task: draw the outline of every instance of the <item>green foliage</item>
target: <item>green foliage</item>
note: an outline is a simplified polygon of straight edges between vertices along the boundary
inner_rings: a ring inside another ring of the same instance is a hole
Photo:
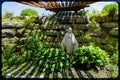
[[[13,54],[12,53],[14,50],[11,47],[9,43],[6,45],[3,46],[3,49],[4,49],[3,53],[2,53],[2,62],[4,65],[7,65],[7,63],[9,63],[9,58],[12,57]],[[8,61],[8,62],[7,61]],[[7,63],[6,62],[7,62]]]
[[[21,22],[25,21],[17,17],[13,17],[11,21],[11,18],[4,18],[3,16],[2,21],[3,21],[16,22]]]
[[[8,46],[8,45],[5,47],[3,48],[5,49],[2,55],[2,63],[4,64],[6,63],[8,65],[20,64],[24,62],[26,62],[33,61],[33,62],[35,65],[40,67],[41,72],[49,72],[51,73],[56,72],[60,71],[59,72],[65,73],[67,72],[65,71],[70,69],[70,59],[69,54],[64,52],[61,48],[45,48],[45,46],[44,42],[42,42],[41,43],[40,38],[42,34],[38,29],[34,29],[31,34],[26,38],[28,39],[24,41],[24,45],[23,48],[25,49],[21,56],[13,54],[14,52],[14,47],[13,49]],[[108,54],[104,51],[97,47],[92,44],[89,46],[83,46],[79,48],[78,49],[73,55],[73,59],[72,64],[81,64],[85,66],[85,68],[91,68],[99,70],[107,63],[108,63],[109,59],[108,58]],[[90,35],[86,35],[87,38]]]
[[[75,24],[75,21],[72,19],[70,19],[71,26],[69,27],[73,28]]]
[[[95,17],[100,16],[100,13],[95,13],[93,14],[89,14],[90,19],[97,18]]]
[[[22,22],[24,21],[20,19],[20,18],[16,16],[17,17],[14,17],[12,21],[21,22]]]
[[[108,70],[110,75],[112,78],[116,78],[118,75],[118,51],[115,51],[111,57],[110,58],[110,62],[107,66],[106,64],[107,71]]]
[[[95,20],[97,19],[93,18],[90,22],[89,20],[89,24],[96,24],[96,21]]]
[[[28,36],[28,39],[24,42],[24,46],[25,50],[24,55],[25,56],[27,61],[32,60],[34,59],[36,54],[38,53],[42,54],[40,53],[43,53],[44,44],[40,41],[40,36],[41,36],[39,32],[37,31],[39,30],[33,30],[30,36]]]
[[[49,73],[55,72],[59,72],[57,71],[64,72],[64,74],[66,69],[67,71],[70,67],[68,66],[70,65],[68,59],[69,61],[69,55],[61,50],[62,49],[54,48],[48,48],[50,49],[45,49],[43,50],[44,52],[40,54],[41,53],[36,54],[36,57],[34,61],[37,62],[35,64],[36,66],[40,66],[44,73],[45,72],[51,72]]]
[[[86,16],[88,12],[88,10],[85,10],[83,9],[79,11],[78,14],[78,15],[82,16]]]
[[[110,63],[117,64],[118,64],[118,51],[114,52],[112,56],[110,58]]]
[[[28,16],[28,18],[23,21],[24,23],[25,28],[27,26],[31,26],[29,25],[34,24],[35,20],[36,19],[32,16]]]
[[[90,69],[90,68],[94,69],[99,70],[105,66],[105,63],[106,65],[109,61],[108,54],[104,51],[98,47],[97,48],[94,44],[90,44],[90,46],[85,46],[87,47],[83,46],[79,48],[78,49],[74,55],[75,55],[74,60],[75,64],[81,64],[85,66],[83,67]]]
[[[3,18],[9,18],[13,17],[14,13],[13,15],[13,12],[9,12],[7,11],[3,14]]]
[[[118,4],[109,4],[107,5],[103,8],[101,12],[102,14],[111,15],[118,14]]]
[[[38,16],[38,14],[36,10],[29,8],[25,8],[27,9],[23,9],[20,14],[22,16]]]
[[[58,23],[59,24],[56,18],[55,19],[55,15],[50,15],[52,16],[47,17],[47,19],[44,19],[46,20],[42,23],[42,27],[43,25],[45,29],[47,27],[51,28],[55,27]]]
[[[44,72],[49,72],[47,71],[51,72],[55,72],[60,71],[62,72],[68,69],[69,67],[69,60],[68,62],[69,55],[66,53],[61,50],[63,49],[53,48],[45,48],[45,44],[44,43],[40,41],[40,38],[41,34],[37,31],[39,30],[32,30],[34,31],[30,34],[33,34],[29,36],[27,40],[26,39],[24,46],[25,44],[24,48],[25,46],[25,51],[23,55],[23,59],[26,61],[33,61],[36,66],[40,66],[40,67],[43,73]]]
[[[99,13],[94,13],[92,14],[88,14],[88,15],[90,19],[89,23],[91,24],[95,24],[96,22],[97,17],[100,16],[105,16],[103,14]]]
[[[9,42],[8,44],[4,45],[3,48],[4,50],[2,54],[2,64],[6,66],[7,65],[11,66],[15,64],[17,64],[18,55],[16,55],[14,54],[15,48],[13,46],[12,48]]]

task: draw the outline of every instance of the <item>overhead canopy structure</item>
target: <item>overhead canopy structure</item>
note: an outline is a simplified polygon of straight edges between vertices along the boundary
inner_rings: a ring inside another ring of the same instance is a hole
[[[17,2],[21,2],[20,3],[28,5],[37,7],[44,8],[47,10],[54,11],[52,12],[66,11],[77,11],[84,8],[89,6],[89,4],[96,2],[98,1],[89,1],[91,2],[85,1],[77,1],[79,2],[71,1],[38,1],[40,0],[36,1],[27,1],[29,2],[23,1],[19,1],[17,0]]]

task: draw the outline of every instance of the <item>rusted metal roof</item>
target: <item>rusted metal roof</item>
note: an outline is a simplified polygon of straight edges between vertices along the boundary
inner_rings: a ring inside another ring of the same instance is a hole
[[[77,11],[84,8],[89,6],[89,4],[91,4],[95,2],[98,2],[96,1],[88,1],[90,2],[86,1],[77,1],[79,2],[72,1],[41,1],[37,0],[39,1],[27,1],[29,2],[25,1],[17,1],[17,2],[28,5],[37,7],[44,8],[47,10],[54,11],[52,12],[66,11]]]

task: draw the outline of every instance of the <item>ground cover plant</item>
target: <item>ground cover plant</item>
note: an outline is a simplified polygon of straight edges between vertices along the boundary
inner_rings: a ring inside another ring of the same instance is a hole
[[[103,50],[96,46],[92,43],[88,46],[83,46],[79,48],[78,49],[74,55],[74,60],[76,65],[77,64],[81,65],[81,64],[87,69],[92,69],[99,70],[103,68],[107,63],[108,65],[109,60],[109,56],[108,53],[107,53]]]
[[[25,51],[21,54],[23,55],[15,55],[12,51],[13,49],[6,46],[5,51],[4,50],[2,60],[3,64],[10,65],[8,66],[16,65],[20,64],[24,62],[28,62],[32,61],[33,62],[35,66],[39,66],[40,68],[40,72],[46,72],[51,73],[58,72],[65,73],[69,71],[70,67],[70,65],[69,54],[65,52],[60,48],[45,48],[45,46],[44,42],[41,42],[40,39],[41,34],[39,34],[39,31],[35,29],[36,30],[33,30],[30,36],[29,35],[26,41],[25,39],[24,46]],[[106,52],[102,50],[98,47],[96,47],[92,45],[86,47],[84,46],[80,47],[73,55],[73,60],[72,64],[81,64],[86,66],[86,68],[91,68],[97,70],[99,70],[103,68],[105,64],[109,61],[108,58],[108,56]],[[10,57],[7,57],[8,56]]]

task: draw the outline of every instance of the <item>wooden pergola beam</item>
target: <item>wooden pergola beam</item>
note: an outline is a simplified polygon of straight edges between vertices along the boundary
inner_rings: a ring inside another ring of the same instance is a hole
[[[36,6],[43,8],[44,8],[44,6],[40,4],[33,1],[31,1],[29,2]]]
[[[87,2],[83,1],[77,1],[79,2],[70,1],[65,1],[67,2],[63,1],[60,1],[59,3],[56,1],[45,1],[47,2],[39,1],[34,2],[36,1],[28,1],[30,2],[22,1],[18,1],[16,2],[20,2],[20,3],[32,6],[36,7],[45,8],[46,10],[55,11],[53,12],[66,11],[77,11],[84,8],[84,7],[88,7],[88,4],[90,4],[98,1],[91,1],[89,2],[85,1]]]
[[[65,7],[53,8],[49,8],[45,10],[55,11],[53,12],[65,11],[74,11],[72,10],[77,11],[84,8],[83,6],[76,7],[72,6],[73,7]]]

